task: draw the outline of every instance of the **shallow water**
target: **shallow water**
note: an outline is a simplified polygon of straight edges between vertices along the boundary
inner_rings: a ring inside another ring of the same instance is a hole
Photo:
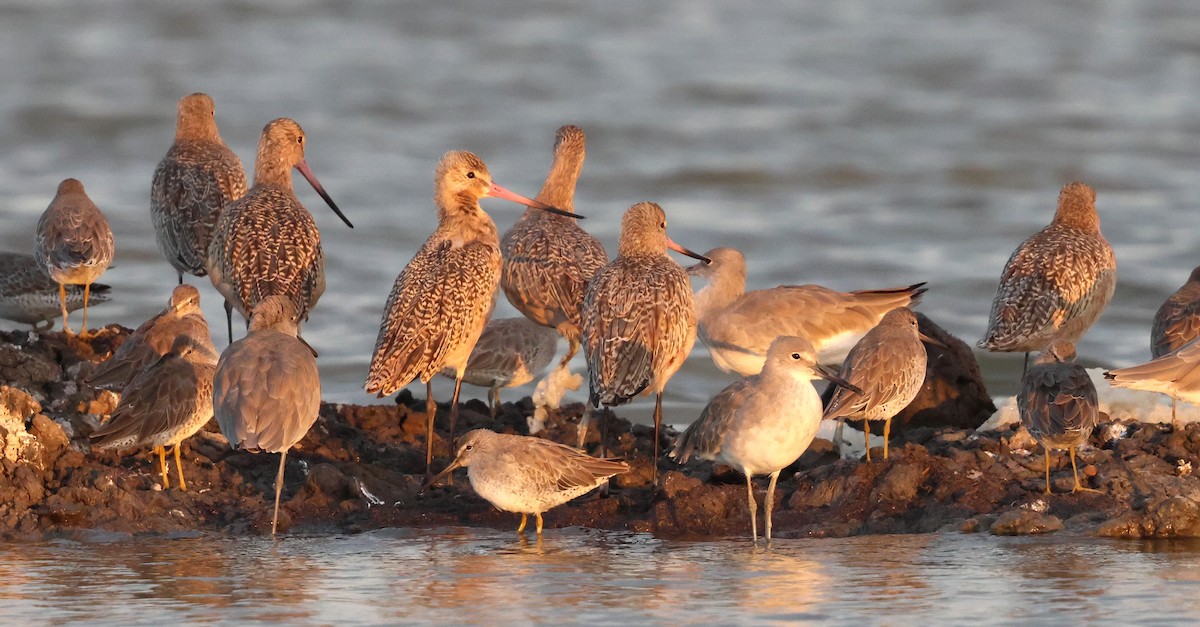
[[[1200,544],[1184,542],[1134,543],[1057,536],[1016,538],[953,534],[778,540],[768,548],[737,540],[694,542],[666,541],[643,535],[569,528],[549,530],[543,540],[520,540],[514,533],[479,529],[385,530],[354,536],[282,537],[280,541],[207,535],[187,538],[95,538],[0,546],[0,621],[164,623],[244,620],[297,623],[588,623],[759,624],[776,621],[1013,623],[1063,618],[1076,622],[1182,622],[1200,617]]]

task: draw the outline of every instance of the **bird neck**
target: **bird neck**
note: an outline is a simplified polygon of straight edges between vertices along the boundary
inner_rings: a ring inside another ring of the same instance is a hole
[[[287,163],[280,155],[260,151],[255,163],[254,186],[271,186],[292,189],[292,164]]]
[[[573,200],[577,180],[581,171],[583,160],[582,154],[573,154],[565,152],[558,152],[554,160],[543,186],[535,199],[565,211],[573,211]]]
[[[708,316],[729,307],[745,292],[745,274],[726,268],[722,268],[707,278],[707,284],[695,294],[695,301],[698,317],[703,320]]]
[[[224,145],[214,119],[202,117],[182,117],[178,118],[175,141],[207,141]]]
[[[438,237],[452,241],[456,247],[472,241],[481,241],[498,245],[498,231],[492,219],[479,205],[476,199],[463,194],[458,197],[458,202],[448,206],[439,206],[438,214],[439,220]]]

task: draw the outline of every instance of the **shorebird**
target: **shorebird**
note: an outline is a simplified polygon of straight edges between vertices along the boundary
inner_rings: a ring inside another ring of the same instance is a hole
[[[163,487],[169,488],[165,448],[173,445],[180,490],[187,490],[180,458],[180,443],[199,431],[213,416],[213,379],[216,363],[187,336],[178,336],[169,351],[135,377],[123,391],[121,399],[110,420],[92,433],[94,449],[125,449],[139,447],[153,447],[159,458]]]
[[[667,236],[665,212],[658,204],[642,202],[632,206],[623,216],[617,257],[598,272],[588,286],[583,307],[582,338],[589,371],[589,399],[592,407],[620,405],[639,395],[655,393],[654,477],[656,482],[659,439],[662,417],[662,392],[667,382],[680,367],[692,349],[696,338],[697,316],[687,272],[666,254],[669,249],[706,262],[707,258],[678,245]],[[605,427],[601,438],[602,456],[606,450]]]
[[[866,461],[870,461],[869,420],[884,420],[884,460],[888,458],[891,419],[915,398],[923,385],[926,373],[927,353],[922,341],[941,344],[919,332],[916,316],[908,308],[900,307],[892,310],[851,349],[839,371],[840,377],[859,389],[837,388],[824,412],[824,419],[858,418],[863,420],[866,445]]]
[[[722,370],[745,376],[758,373],[762,368],[767,350],[774,338],[783,335],[803,336],[815,347],[819,364],[836,364],[842,361],[851,347],[892,309],[916,304],[925,292],[924,283],[889,289],[841,292],[817,285],[784,285],[768,289],[745,291],[747,271],[744,254],[735,249],[721,246],[704,253],[712,262],[697,264],[687,269],[690,275],[706,279],[708,283],[695,295],[700,337],[708,347],[714,363]]]
[[[32,255],[9,252],[0,252],[0,318],[32,325],[35,331],[45,331],[53,326],[53,320],[61,316],[59,286],[46,275]],[[66,288],[66,304],[68,312],[77,310],[84,306],[84,287],[72,285]],[[109,301],[110,286],[92,282],[90,289],[90,300],[92,305]]]
[[[247,193],[247,180],[242,162],[222,141],[216,124],[213,100],[206,94],[194,93],[179,100],[174,142],[154,171],[151,189],[151,213],[159,249],[178,274],[179,283],[183,283],[183,274],[205,276],[209,247],[217,220],[224,209]]]
[[[1025,352],[1025,364],[1027,369],[1029,352],[1041,350],[1058,338],[1075,344],[1102,313],[1114,291],[1116,283],[1116,261],[1112,248],[1102,234],[1095,206],[1095,191],[1085,183],[1073,182],[1064,186],[1060,192],[1057,210],[1051,224],[1026,240],[1015,250],[1005,266],[992,307],[988,330],[978,346],[990,351]]]
[[[1088,440],[1098,421],[1098,404],[1097,391],[1085,369],[1072,361],[1075,356],[1074,345],[1064,340],[1055,340],[1040,354],[1024,377],[1022,387],[1016,400],[1022,422],[1030,433],[1043,447],[1045,457],[1046,495],[1051,493],[1049,452],[1051,448],[1068,450],[1072,466],[1074,482],[1073,491],[1099,491],[1081,486],[1076,465],[1076,448]]]
[[[114,253],[113,234],[106,218],[86,194],[82,182],[69,177],[60,183],[55,197],[39,220],[34,242],[34,258],[43,272],[58,284],[64,333],[69,334],[66,284],[84,286],[83,321],[80,336],[87,336],[87,312],[91,286],[110,264]]]
[[[1155,315],[1151,331],[1151,353],[1153,358],[1157,358],[1177,350],[1200,336],[1200,266],[1192,270],[1187,282],[1166,299]],[[1176,400],[1172,395],[1172,422],[1176,422]]]
[[[188,338],[200,357],[215,363],[219,356],[212,341],[208,325],[200,307],[198,290],[190,285],[179,285],[173,290],[167,307],[133,331],[107,360],[99,364],[85,380],[88,385],[96,388],[120,390],[130,383],[139,373],[169,351],[180,336]]]
[[[318,416],[321,399],[320,381],[314,351],[298,335],[300,315],[292,301],[284,295],[272,295],[263,299],[254,307],[247,336],[230,344],[222,354],[216,368],[213,392],[213,406],[220,429],[234,449],[280,453],[280,462],[275,484],[275,501],[271,532],[275,536],[287,451],[304,437]]]
[[[558,334],[554,329],[537,324],[523,317],[490,320],[475,345],[462,376],[462,382],[489,389],[491,416],[495,418],[500,407],[500,389],[506,387],[515,387],[529,383],[550,364],[557,347]],[[447,369],[440,374],[452,378],[457,375],[453,370]]]
[[[1195,404],[1200,402],[1200,337],[1177,350],[1142,364],[1124,368],[1111,370],[1104,373],[1111,385],[1166,394],[1176,399]]]
[[[781,336],[772,341],[760,372],[730,384],[713,397],[701,414],[678,438],[671,454],[679,463],[685,463],[692,456],[721,463],[740,470],[745,476],[753,540],[757,542],[756,504],[752,479],[754,475],[769,474],[770,480],[764,506],[766,518],[765,538],[771,540],[773,499],[777,480],[781,470],[796,461],[812,442],[821,421],[822,410],[821,401],[812,383],[813,379],[820,377],[854,389],[852,385],[818,363],[816,349],[803,337]]]
[[[510,303],[527,318],[538,324],[553,328],[568,341],[568,349],[559,367],[566,367],[579,349],[582,305],[588,282],[608,261],[604,248],[597,239],[579,227],[574,220],[530,208],[504,235],[501,244],[503,262],[500,285]],[[558,128],[554,149],[554,160],[537,200],[566,211],[574,211],[573,201],[576,182],[585,158],[585,133],[576,126],[566,125]]]
[[[219,217],[210,245],[207,269],[213,284],[224,297],[230,336],[232,342],[232,308],[236,307],[248,320],[258,302],[270,295],[284,295],[291,299],[303,321],[325,289],[324,258],[317,226],[311,215],[293,193],[291,169],[296,168],[346,225],[354,228],[336,205],[313,174],[304,158],[306,139],[303,129],[292,119],[278,118],[266,124],[260,138],[256,160],[253,186],[246,195],[226,207]]]
[[[628,464],[618,459],[595,458],[569,446],[531,436],[500,434],[482,428],[465,433],[452,463],[422,486],[422,491],[459,468],[467,467],[469,482],[476,493],[499,510],[522,514],[517,533],[523,533],[530,513],[536,517],[536,534],[541,537],[543,528],[542,513],[594,489],[611,477],[629,470]]]
[[[491,314],[502,265],[496,226],[479,205],[479,199],[490,196],[569,216],[575,215],[514,193],[494,183],[485,164],[472,153],[452,150],[442,157],[435,174],[435,200],[439,225],[397,278],[388,297],[364,389],[381,397],[390,395],[418,378],[427,386],[427,477],[431,474],[433,443],[433,424],[436,408],[430,380],[444,369],[452,369],[456,383],[450,407],[450,443],[454,440],[460,389],[469,357]]]

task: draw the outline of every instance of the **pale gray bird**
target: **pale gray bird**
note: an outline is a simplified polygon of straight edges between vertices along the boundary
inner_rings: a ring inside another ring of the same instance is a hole
[[[91,447],[98,449],[120,449],[152,447],[159,457],[163,488],[169,488],[169,481],[166,466],[166,447],[173,446],[180,490],[187,491],[180,455],[180,443],[199,431],[213,416],[213,380],[216,363],[188,337],[181,335],[175,339],[168,352],[140,372],[124,389],[119,403],[107,423],[96,429],[90,437],[95,440]]]
[[[1177,350],[1139,365],[1107,371],[1105,376],[1113,386],[1161,393],[1183,401],[1195,404],[1200,402],[1200,337]]]
[[[219,427],[234,449],[280,453],[280,462],[275,484],[275,502],[271,530],[275,535],[287,451],[304,437],[318,417],[321,399],[320,381],[314,350],[298,336],[300,315],[291,299],[280,294],[263,298],[255,307],[247,336],[229,345],[222,354],[216,368],[213,392],[213,406]]]
[[[574,215],[514,193],[494,183],[485,164],[476,155],[461,150],[445,153],[435,173],[435,200],[439,225],[396,279],[385,306],[364,389],[381,397],[389,396],[418,378],[427,386],[427,476],[431,475],[434,417],[437,410],[430,380],[445,369],[453,369],[456,382],[450,408],[450,442],[454,440],[460,388],[470,355],[492,312],[502,264],[496,225],[478,204],[482,197],[494,197],[569,216]]]
[[[156,168],[151,185],[151,214],[159,249],[175,270],[181,284],[185,273],[200,276],[206,275],[209,247],[218,217],[226,207],[247,193],[247,181],[242,161],[223,142],[215,121],[215,110],[212,98],[205,93],[194,93],[179,100],[174,142]]]
[[[699,416],[677,439],[671,456],[683,464],[692,456],[721,463],[739,470],[745,475],[753,539],[757,543],[756,504],[752,479],[754,475],[769,474],[770,480],[764,506],[766,518],[765,533],[767,540],[771,539],[773,501],[776,484],[781,470],[796,461],[812,442],[822,418],[821,401],[811,381],[819,377],[856,389],[851,385],[817,362],[817,354],[810,342],[801,337],[781,336],[771,342],[761,372],[730,384],[711,400]]]
[[[492,418],[496,417],[500,407],[500,389],[507,387],[516,387],[529,383],[547,367],[553,359],[558,343],[558,333],[552,328],[537,324],[524,317],[491,319],[475,345],[463,374],[462,382],[489,389],[489,402]],[[455,370],[442,370],[443,375],[452,378],[456,376]]]
[[[169,351],[179,337],[188,337],[198,352],[199,358],[207,359],[215,364],[219,356],[212,341],[208,325],[199,304],[200,295],[197,289],[190,285],[179,285],[173,290],[167,307],[133,331],[107,360],[99,364],[84,381],[92,387],[120,391],[143,370]]]
[[[1186,283],[1166,299],[1154,316],[1151,332],[1151,353],[1153,358],[1157,358],[1177,350],[1200,336],[1200,266],[1193,270]],[[1172,395],[1172,422],[1176,422],[1176,399]]]
[[[611,477],[629,470],[628,464],[621,460],[592,457],[577,449],[538,437],[501,434],[478,428],[463,435],[452,463],[440,473],[425,483],[422,491],[461,467],[467,468],[469,481],[477,494],[499,510],[522,514],[517,533],[523,533],[530,513],[536,517],[536,534],[541,537],[543,529],[542,513],[594,489]]]
[[[667,236],[665,212],[653,202],[642,202],[632,206],[623,216],[617,257],[598,272],[588,286],[583,307],[583,343],[589,371],[589,399],[593,407],[622,405],[637,396],[653,392],[656,396],[653,469],[656,481],[660,430],[662,418],[662,393],[666,384],[687,358],[695,342],[697,322],[695,306],[687,272],[666,254],[669,249],[708,263],[706,258],[675,243]],[[602,429],[602,456],[606,450],[606,429]]]
[[[535,323],[556,329],[568,342],[568,351],[560,363],[564,368],[579,349],[583,300],[589,281],[608,261],[604,248],[597,239],[582,229],[575,220],[531,208],[505,233],[501,241],[503,263],[500,285],[509,301],[519,312]],[[537,200],[566,211],[574,211],[573,203],[576,183],[585,158],[585,133],[576,126],[566,125],[558,128],[554,149],[554,160]]]
[[[62,315],[59,287],[39,266],[32,255],[9,252],[0,252],[0,318],[32,325],[35,331],[44,331],[53,327],[53,321]],[[67,311],[76,311],[84,306],[84,286],[70,285],[65,288]],[[93,305],[110,301],[110,286],[98,283],[91,283],[89,299]]]
[[[58,284],[64,333],[72,334],[68,321],[66,285],[82,285],[84,289],[83,321],[80,336],[87,337],[87,312],[91,286],[110,264],[114,254],[114,238],[107,219],[86,194],[82,182],[69,177],[60,183],[55,197],[39,220],[35,237],[33,253],[35,260],[44,273]]]
[[[925,292],[924,283],[889,289],[841,292],[817,285],[784,285],[766,289],[746,291],[746,262],[743,253],[733,248],[719,247],[704,253],[712,262],[696,264],[687,269],[691,276],[706,279],[707,284],[695,294],[700,337],[708,347],[711,357],[718,368],[744,376],[758,373],[762,368],[768,348],[776,336],[787,335],[803,337],[812,343],[822,364],[840,364],[852,346],[891,309],[916,304]]]
[[[1043,447],[1045,459],[1046,494],[1051,494],[1049,452],[1051,448],[1068,450],[1072,466],[1074,482],[1073,491],[1098,491],[1081,486],[1076,463],[1076,448],[1087,441],[1098,422],[1098,393],[1085,369],[1072,361],[1075,356],[1074,345],[1064,340],[1055,340],[1040,354],[1026,374],[1017,401],[1021,420],[1029,432]]]
[[[278,118],[268,123],[261,133],[256,160],[253,187],[242,197],[225,208],[218,218],[209,248],[207,269],[212,283],[225,299],[229,337],[232,342],[231,311],[235,307],[248,319],[258,302],[270,295],[284,295],[291,299],[302,320],[307,320],[308,314],[325,290],[324,257],[318,229],[312,216],[294,194],[291,169],[297,169],[346,225],[353,227],[311,171],[305,159],[306,136],[299,124],[289,118]]]
[[[990,351],[1026,352],[1026,366],[1029,352],[1041,350],[1056,338],[1076,343],[1104,310],[1114,291],[1116,283],[1116,261],[1112,248],[1102,234],[1095,206],[1096,191],[1084,183],[1074,182],[1064,186],[1060,192],[1057,211],[1051,224],[1026,240],[1015,250],[1005,266],[992,307],[988,330],[978,346]]]
[[[924,384],[927,362],[927,353],[922,341],[941,344],[919,332],[917,318],[909,308],[899,307],[891,311],[851,349],[839,371],[841,378],[860,389],[854,390],[841,387],[836,389],[823,415],[827,419],[860,419],[864,421],[864,437],[866,441],[866,460],[871,461],[869,439],[870,420],[884,420],[884,460],[888,458],[891,419],[912,402]]]

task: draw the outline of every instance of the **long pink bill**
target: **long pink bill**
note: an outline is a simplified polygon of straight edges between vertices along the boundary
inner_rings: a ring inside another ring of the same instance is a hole
[[[668,237],[667,240],[667,245],[670,249],[679,253],[701,261],[708,265],[712,260],[705,256],[683,247],[676,243]]]
[[[294,167],[299,171],[315,190],[325,201],[328,205],[348,227],[353,228],[352,224],[337,206],[318,180],[312,172],[305,160],[301,159]]]
[[[504,188],[493,182],[488,194],[489,196],[508,200],[516,203],[546,211],[555,214],[576,219],[585,219],[585,216],[579,215],[572,212],[562,210],[532,199],[522,196]]]

